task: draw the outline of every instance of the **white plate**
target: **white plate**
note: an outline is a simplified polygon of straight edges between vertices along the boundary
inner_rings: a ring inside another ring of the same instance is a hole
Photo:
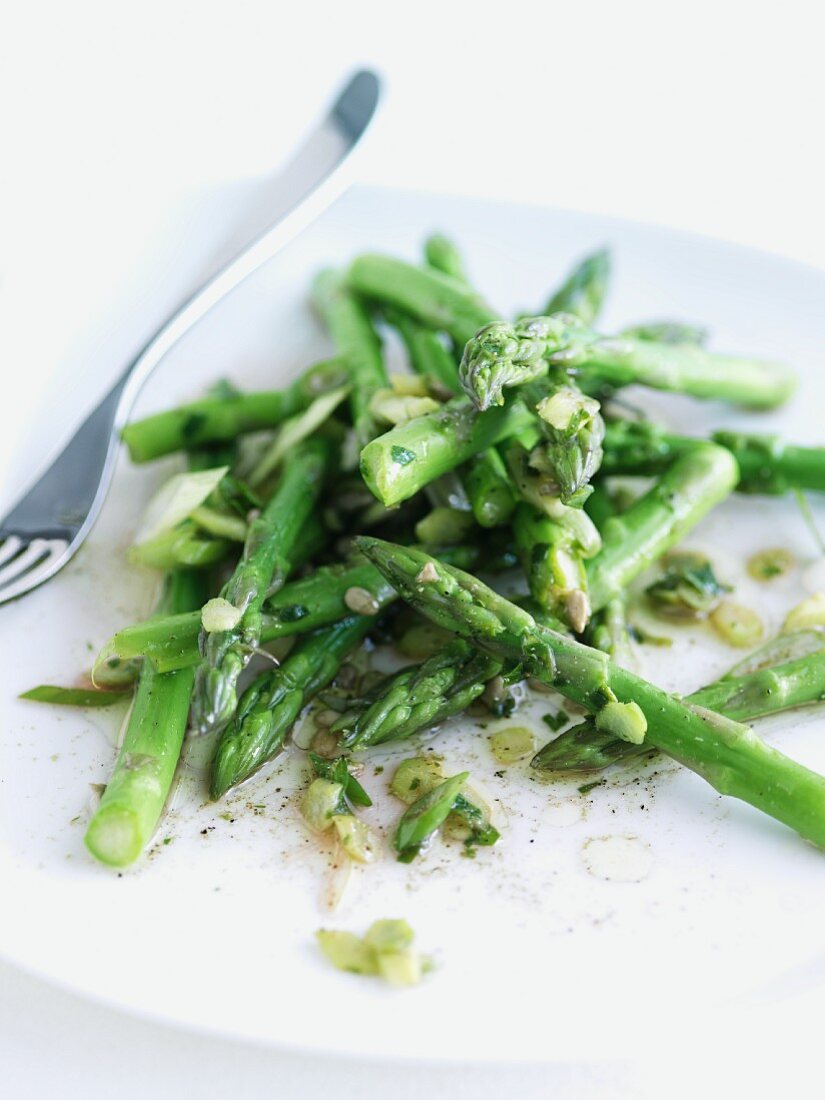
[[[337,914],[323,910],[328,858],[301,828],[292,794],[301,781],[300,760],[274,766],[226,805],[205,805],[202,773],[188,767],[152,850],[135,871],[119,876],[94,865],[81,846],[92,784],[108,776],[120,714],[45,709],[13,700],[17,693],[41,681],[70,683],[113,629],[151,612],[155,581],[122,560],[144,502],[175,463],[135,469],[122,462],[109,502],[88,546],[55,582],[2,612],[2,815],[0,949],[6,958],[78,992],[179,1024],[287,1047],[387,1057],[527,1060],[616,1051],[628,1035],[654,1038],[662,1022],[714,1020],[773,1007],[822,983],[823,857],[786,829],[733,801],[722,801],[704,782],[666,762],[619,774],[584,798],[573,783],[547,785],[516,764],[500,777],[478,726],[453,727],[436,738],[451,767],[467,766],[499,806],[504,839],[472,861],[444,845],[410,868],[397,865],[386,851],[378,866],[356,872]],[[665,315],[709,324],[715,348],[785,358],[801,372],[800,393],[781,414],[757,418],[676,398],[650,402],[685,431],[746,423],[822,443],[824,274],[770,256],[656,228],[550,210],[361,188],[351,193],[203,324],[174,354],[145,391],[141,412],[169,405],[225,374],[247,387],[275,386],[328,350],[306,305],[308,280],[317,267],[375,248],[414,258],[426,232],[445,228],[461,242],[477,285],[504,311],[538,307],[576,256],[607,242],[617,261],[604,327]],[[814,545],[790,501],[736,498],[715,513],[689,541],[711,550],[722,574],[775,630],[786,608],[802,596],[798,573],[764,587],[742,577],[747,554],[776,543],[811,559]],[[361,930],[382,916],[406,916],[440,965],[422,987],[401,993],[329,969],[314,948],[313,931],[323,925]],[[671,650],[645,652],[641,668],[670,689],[691,690],[736,659],[707,633],[682,633]],[[825,717],[811,711],[760,724],[766,736],[814,768],[825,769]],[[377,798],[372,821],[388,830],[399,810],[384,790],[390,769],[364,782]],[[538,731],[549,705],[540,697],[534,709]]]

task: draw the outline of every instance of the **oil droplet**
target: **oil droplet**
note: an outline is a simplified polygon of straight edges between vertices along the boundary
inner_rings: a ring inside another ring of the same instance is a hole
[[[583,845],[582,854],[585,866],[590,873],[596,877],[610,882],[639,882],[647,876],[653,864],[653,855],[648,846],[635,837],[615,835],[588,839]]]
[[[582,819],[584,807],[582,801],[563,801],[565,802],[552,803],[547,806],[544,817],[544,822],[552,826],[559,827],[568,826],[574,824]]]

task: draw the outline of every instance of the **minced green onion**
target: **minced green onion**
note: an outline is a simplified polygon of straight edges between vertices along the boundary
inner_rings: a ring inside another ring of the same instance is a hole
[[[765,629],[762,620],[756,612],[731,600],[723,600],[710,615],[711,624],[720,637],[730,645],[740,649],[755,646],[764,637]]]
[[[343,798],[344,789],[341,784],[317,777],[310,785],[304,794],[300,809],[305,822],[315,832],[322,833],[333,826],[333,818],[346,810]]]
[[[339,840],[346,854],[351,858],[359,862],[366,863],[372,862],[375,857],[375,842],[371,831],[365,823],[352,814],[335,814],[332,818],[332,822],[338,834]]]
[[[750,558],[747,564],[747,570],[750,576],[757,580],[762,581],[770,580],[783,575],[789,571],[794,565],[794,558],[789,550],[782,548],[773,548],[756,553]]]
[[[212,493],[229,470],[228,465],[195,472],[177,474],[168,480],[151,499],[145,510],[142,524],[135,541],[139,545],[176,526],[191,515],[192,511],[204,502]]]
[[[201,611],[201,622],[204,630],[208,633],[232,630],[236,627],[243,615],[242,610],[238,608],[221,596],[208,600]]]
[[[825,626],[825,593],[819,592],[807,598],[797,605],[788,613],[782,628],[782,634],[813,628]]]
[[[503,764],[513,763],[535,754],[535,738],[533,733],[528,727],[509,727],[494,734],[490,737],[490,746],[492,753],[496,760]]]
[[[390,786],[390,792],[406,804],[411,805],[423,795],[435,788],[443,779],[440,762],[430,757],[413,757],[401,761],[396,770]]]
[[[642,744],[647,730],[647,721],[644,713],[635,701],[624,703],[615,700],[610,701],[596,713],[595,719],[596,729],[633,744]]]

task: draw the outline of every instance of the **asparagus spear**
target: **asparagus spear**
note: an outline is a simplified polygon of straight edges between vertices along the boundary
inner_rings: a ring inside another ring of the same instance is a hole
[[[464,472],[464,483],[474,517],[479,526],[487,528],[504,526],[511,518],[516,506],[516,498],[510,478],[503,459],[495,447],[490,447],[469,459]]]
[[[434,479],[455,468],[502,439],[534,430],[535,416],[518,400],[480,415],[466,397],[449,400],[440,410],[411,420],[374,439],[361,451],[361,473],[369,489],[385,506],[390,507],[408,499]]]
[[[462,386],[480,410],[503,402],[503,389],[561,372],[593,376],[614,387],[637,383],[666,391],[683,393],[697,397],[724,400],[759,409],[771,409],[788,399],[795,384],[787,369],[773,363],[711,354],[692,344],[673,344],[628,338],[601,336],[567,313],[545,317],[527,318],[512,324],[494,322],[481,329],[466,345],[460,368]]]
[[[151,838],[171,788],[186,728],[194,673],[192,668],[160,674],[147,662],[142,668],[133,707],[112,776],[86,832],[85,841],[87,848],[96,859],[111,866],[123,868],[137,859]],[[203,573],[180,571],[170,575],[166,603],[170,611],[177,612],[198,606],[205,599],[206,587]]]
[[[360,599],[362,607],[372,600],[379,611],[397,595],[377,569],[359,555],[346,563],[321,567],[306,577],[287,584],[264,604],[260,640],[264,643],[329,626],[351,613],[353,599]],[[136,663],[146,657],[161,672],[184,668],[199,663],[198,638],[200,627],[200,611],[151,619],[125,628],[113,636],[100,653],[95,664],[94,679],[101,683],[112,683],[134,678]],[[441,559],[472,568],[479,558],[478,547],[451,547],[438,550]]]
[[[650,340],[661,343],[676,344],[692,344],[702,347],[706,342],[709,333],[705,328],[681,322],[668,320],[643,323],[623,329],[620,336],[642,340]]]
[[[586,564],[590,597],[593,610],[598,610],[623,592],[631,581],[657,558],[678,542],[709,510],[727,496],[736,484],[738,473],[735,460],[729,451],[714,444],[703,443],[682,454],[651,488],[621,515],[607,520],[602,529],[602,550]]]
[[[460,390],[457,364],[451,352],[436,332],[421,325],[406,315],[396,310],[385,310],[386,318],[399,332],[406,348],[414,370],[423,377],[435,379],[439,384],[450,393],[457,394]]]
[[[430,268],[421,268],[394,258],[375,254],[367,254],[357,258],[351,265],[348,275],[349,285],[358,293],[384,306],[388,305],[400,310],[426,326],[449,334],[457,346],[462,347],[478,329],[495,319],[496,315],[464,281]]]
[[[517,507],[513,529],[517,546],[532,597],[542,609],[566,620],[577,634],[584,629],[590,616],[591,606],[587,591],[588,585],[582,549],[573,530],[564,524],[541,513],[530,504],[522,503]]]
[[[202,734],[222,727],[234,713],[237,701],[236,686],[238,678],[261,641],[262,610],[266,595],[281,588],[293,565],[292,554],[302,527],[310,516],[332,458],[332,444],[324,436],[316,436],[303,441],[285,462],[281,482],[259,517],[251,521],[242,558],[220,595],[236,617],[233,626],[209,631],[202,627],[199,642],[203,657],[196,674],[192,711],[195,729]]]
[[[145,462],[176,451],[234,439],[242,433],[276,427],[284,420],[304,410],[321,394],[338,387],[347,381],[347,365],[340,359],[331,359],[311,367],[285,389],[244,394],[236,391],[225,392],[135,421],[122,429],[122,436],[133,462]]]
[[[232,787],[244,781],[282,748],[285,738],[304,706],[335,677],[345,656],[362,641],[373,624],[369,616],[351,616],[327,628],[304,637],[281,665],[260,675],[241,697],[235,716],[222,733],[213,764],[210,791],[211,798],[217,800]]]
[[[501,456],[493,446],[471,457],[464,471],[463,479],[468,499],[476,522],[483,527],[495,527],[505,525],[512,516],[517,501]],[[468,280],[461,255],[454,243],[444,236],[436,233],[425,242],[425,255],[430,266],[468,285]],[[461,391],[457,362],[450,359],[452,370],[450,389],[455,395]]]
[[[469,286],[462,256],[454,242],[443,234],[437,233],[429,236],[425,241],[424,249],[426,262],[432,268]]]
[[[355,751],[390,740],[404,739],[420,729],[438,724],[463,711],[484,692],[487,682],[501,671],[501,662],[488,655],[477,652],[466,642],[456,638],[442,650],[419,665],[403,669],[380,684],[370,696],[351,707],[332,725],[331,731],[341,733],[340,744],[349,751]]]
[[[721,793],[740,798],[786,824],[817,845],[825,845],[825,780],[759,740],[750,729],[710,711],[688,705],[612,662],[604,653],[594,650],[548,628],[539,626],[530,614],[491,590],[475,577],[440,563],[420,551],[363,537],[357,543],[403,598],[438,624],[471,639],[474,644],[500,658],[523,663],[526,673],[547,683],[574,702],[598,714],[615,702],[621,708],[633,704],[639,716],[637,723],[650,747],[662,750],[701,775]]]
[[[550,299],[542,312],[545,315],[561,312],[572,314],[580,319],[585,325],[592,325],[596,320],[601,310],[610,276],[611,258],[608,250],[600,250],[579,262],[573,269],[566,280]]]
[[[765,715],[819,702],[825,697],[825,653],[820,653],[736,676],[728,674],[712,684],[686,697],[685,702],[717,712],[733,720],[748,722]],[[549,743],[534,757],[533,766],[546,771],[599,771],[616,762],[649,753],[651,746],[631,744],[599,730],[589,721],[571,728]]]
[[[377,390],[389,384],[382,356],[380,342],[367,312],[362,303],[346,287],[343,277],[337,271],[325,270],[316,275],[312,290],[314,303],[329,330],[338,353],[347,365],[351,384],[350,403],[353,423],[359,443],[364,446],[376,433],[376,426],[369,408],[371,399]]]
[[[736,459],[740,470],[740,477],[737,487],[739,492],[780,495],[792,489],[825,491],[825,448],[792,446],[775,436],[750,434],[730,431],[718,431],[711,434],[712,441],[729,449]],[[695,447],[699,440],[667,432],[657,425],[647,421],[618,420],[607,424],[603,472],[610,474],[653,474],[667,468],[674,458]]]

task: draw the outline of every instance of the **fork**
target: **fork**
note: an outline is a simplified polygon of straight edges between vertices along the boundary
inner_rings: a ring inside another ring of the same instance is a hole
[[[365,69],[352,75],[327,113],[293,157],[280,177],[283,198],[280,215],[271,226],[177,309],[139,353],[105,397],[89,415],[45,473],[0,522],[0,604],[27,593],[57,574],[84,543],[101,509],[114,472],[120,435],[142,384],[173,346],[219,301],[280,250],[325,209],[346,186],[342,168],[359,143],[378,107],[381,85],[375,73]]]

